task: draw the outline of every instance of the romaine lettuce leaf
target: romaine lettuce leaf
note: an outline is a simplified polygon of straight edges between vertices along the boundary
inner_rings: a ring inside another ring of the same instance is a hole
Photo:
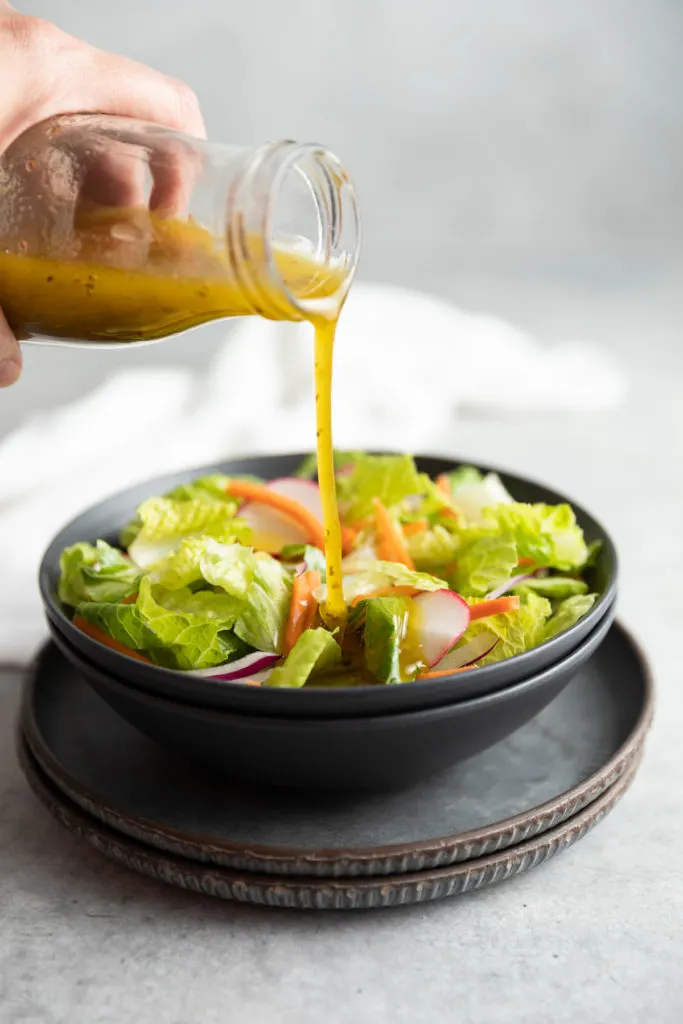
[[[140,530],[129,548],[130,557],[143,569],[156,565],[177,548],[183,538],[192,535],[210,536],[221,541],[235,540],[244,543],[249,543],[252,531],[246,522],[234,516],[234,503],[194,499],[177,501],[169,498],[151,498],[138,508],[138,517],[141,523]]]
[[[172,590],[193,585],[200,580],[211,586],[218,587],[234,597],[244,600],[253,575],[256,559],[251,549],[237,543],[223,543],[210,537],[189,537],[182,540],[178,548],[153,568],[151,575],[154,582]]]
[[[176,501],[200,500],[205,501],[216,501],[230,505],[235,512],[238,502],[227,493],[226,489],[230,479],[227,475],[220,473],[214,473],[196,479],[190,482],[179,485],[164,495],[165,498]]]
[[[361,607],[365,614],[364,629],[364,656],[366,668],[375,678],[384,683],[398,683],[403,682],[401,660],[402,645],[408,632],[409,621],[409,607],[407,601],[400,597],[378,597],[362,602]]]
[[[259,555],[254,558],[253,573],[242,611],[234,626],[235,633],[248,644],[258,650],[275,653],[281,653],[290,606],[293,580],[291,572],[277,560],[268,555]]]
[[[138,568],[118,550],[100,539],[94,546],[88,543],[81,543],[70,546],[63,551],[60,558],[60,577],[58,587],[58,598],[65,604],[75,608],[81,601],[116,602],[136,592],[140,573]]]
[[[336,472],[351,466],[359,458],[364,457],[362,453],[350,451],[333,450],[333,465]],[[317,475],[317,453],[312,453],[304,458],[293,475],[302,479],[314,479]]]
[[[483,525],[485,521],[485,510],[509,504],[514,502],[496,473],[490,473],[479,480],[461,478],[453,489],[453,506],[468,522]],[[477,472],[470,469],[470,473]]]
[[[456,552],[461,544],[457,535],[448,531],[441,525],[437,524],[432,528],[411,536],[408,540],[408,549],[417,569],[421,571],[437,570],[444,567],[454,560]]]
[[[480,633],[487,632],[494,634],[500,641],[489,655],[480,660],[477,665],[482,666],[503,660],[535,647],[545,639],[544,629],[552,609],[549,601],[532,593],[523,596],[521,605],[518,610],[479,619],[472,622],[454,649],[463,646]]]
[[[511,577],[518,564],[518,556],[516,544],[510,535],[504,534],[480,538],[459,551],[457,558],[457,568],[451,580],[453,588],[459,593],[466,596],[483,596]]]
[[[491,526],[512,535],[517,544],[519,556],[531,559],[537,564],[565,571],[582,566],[586,560],[588,551],[581,529],[576,522],[575,515],[570,505],[564,504],[553,506],[541,503],[533,504],[511,503],[499,505],[486,511],[486,519]]]
[[[561,600],[576,595],[582,595],[587,593],[588,587],[584,581],[570,577],[554,576],[550,576],[543,578],[529,578],[513,589],[517,593],[527,593],[531,591],[550,600]]]
[[[598,598],[598,594],[585,594],[569,597],[563,601],[545,625],[542,639],[547,640],[572,626],[582,618],[592,607]]]
[[[408,497],[421,494],[424,489],[422,475],[417,471],[413,458],[409,455],[383,456],[363,455],[359,454],[350,473],[339,480],[339,494],[345,505],[345,517],[351,522],[358,521],[371,513],[373,509],[373,500],[378,497],[386,507],[392,507]]]
[[[322,628],[308,630],[301,634],[294,646],[283,663],[277,666],[263,684],[263,686],[285,688],[299,688],[305,685],[313,674],[320,675],[339,666],[341,662],[341,650],[332,633]]]
[[[136,604],[81,603],[76,610],[78,614],[133,650],[142,651],[155,662],[167,667],[185,670],[210,667],[221,664],[246,652],[246,646],[229,630],[235,618],[235,600],[228,595],[204,591],[194,593],[189,590],[168,591],[151,583],[149,577],[142,577]]]

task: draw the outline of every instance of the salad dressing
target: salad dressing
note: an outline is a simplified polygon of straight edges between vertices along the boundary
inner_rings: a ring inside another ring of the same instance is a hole
[[[21,239],[18,252],[0,251],[0,307],[19,335],[38,334],[102,344],[152,341],[216,319],[258,314],[274,320],[301,319],[295,300],[304,300],[319,311],[308,317],[314,329],[316,432],[319,482],[322,502],[327,580],[326,620],[330,626],[340,625],[347,615],[342,590],[342,544],[334,474],[331,415],[332,364],[336,325],[343,300],[343,275],[292,249],[276,248],[273,253],[277,274],[292,302],[287,306],[270,281],[257,279],[256,286],[246,287],[225,244],[196,222],[165,218],[142,207],[125,210],[83,204],[59,259],[32,255],[41,249],[40,239]]]

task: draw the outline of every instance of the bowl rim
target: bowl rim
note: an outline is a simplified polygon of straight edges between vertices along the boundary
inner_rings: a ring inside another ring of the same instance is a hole
[[[549,652],[563,645],[577,628],[590,624],[588,636],[616,600],[619,563],[616,548],[610,534],[598,519],[572,499],[537,481],[499,467],[456,457],[415,453],[415,461],[435,461],[453,466],[474,465],[482,472],[494,473],[525,486],[554,495],[561,502],[569,503],[580,518],[589,520],[603,536],[603,544],[611,571],[606,587],[588,613],[577,623],[537,647],[496,663],[478,668],[477,673],[485,674],[487,679],[499,674],[502,666],[514,665],[522,678],[527,669],[532,670],[539,649]],[[62,607],[51,587],[49,564],[57,564],[64,544],[61,539],[66,532],[76,528],[81,521],[89,518],[102,506],[112,502],[123,502],[129,494],[133,504],[133,495],[144,489],[150,494],[159,493],[183,479],[188,480],[215,472],[225,472],[225,466],[274,459],[302,460],[310,453],[283,452],[236,456],[152,477],[115,492],[86,508],[63,525],[51,540],[42,557],[38,574],[38,584],[41,598],[49,617],[56,621],[63,635],[76,628]],[[334,690],[296,688],[276,690],[278,694],[298,694],[292,698],[292,704],[304,694],[308,697],[323,693],[336,694],[341,699],[352,694],[375,691],[376,687],[335,687]],[[187,679],[190,674],[155,665],[136,662],[136,670],[161,683],[168,673]],[[458,681],[458,673],[433,680],[422,681],[421,687],[444,689]],[[210,690],[215,692],[216,682],[192,675],[192,685],[197,689],[197,699]],[[132,662],[129,656],[107,647],[107,658],[124,666]],[[243,689],[244,683],[221,680],[221,688],[228,693]],[[85,646],[95,654],[100,644],[83,633]],[[275,692],[267,687],[253,688],[260,693]],[[389,451],[374,451],[370,454],[397,454]]]
[[[560,672],[571,673],[592,656],[614,625],[614,615],[608,612],[581,643],[562,658],[502,689],[462,700],[455,700],[433,707],[392,711],[370,715],[344,716],[333,718],[294,717],[280,714],[264,715],[192,704],[132,687],[123,679],[89,659],[62,634],[51,629],[51,639],[40,649],[38,657],[50,643],[88,678],[100,678],[105,686],[113,687],[129,696],[133,692],[136,700],[155,706],[161,705],[168,711],[177,711],[196,719],[225,722],[246,720],[260,728],[287,727],[295,723],[298,729],[304,726],[307,731],[319,731],[321,727],[351,729],[376,727],[381,723],[392,722],[400,725],[416,719],[421,722],[433,720],[453,708],[463,712],[484,710],[508,699],[514,699],[541,688]]]

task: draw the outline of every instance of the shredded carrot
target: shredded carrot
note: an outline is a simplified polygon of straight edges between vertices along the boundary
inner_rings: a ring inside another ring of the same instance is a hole
[[[377,535],[377,547],[379,559],[403,564],[413,571],[415,567],[401,530],[396,524],[379,498],[374,498],[373,502],[375,510],[375,515]]]
[[[98,627],[90,623],[81,616],[76,616],[73,620],[73,624],[84,633],[105,646],[130,657],[147,663],[151,663],[147,658],[135,651],[127,647],[111,637]]]
[[[512,595],[498,598],[491,600],[483,600],[470,606],[470,621],[498,614],[502,614],[508,612],[518,610],[520,606],[520,596]]]
[[[137,601],[138,593],[129,595],[123,599],[122,604],[133,604]]]
[[[531,566],[536,564],[534,559],[529,557],[524,556],[518,559],[518,566],[523,567]]]
[[[431,671],[418,676],[417,680],[429,679],[442,677],[469,670],[476,666],[468,665],[459,668]]]
[[[345,555],[350,553],[354,547],[358,536],[358,532],[355,528],[348,526],[342,526],[342,550]]]
[[[404,536],[409,537],[425,532],[428,528],[428,522],[426,518],[421,518],[411,522],[403,524],[403,530]]]
[[[324,536],[323,525],[315,515],[297,501],[279,494],[262,485],[243,480],[230,480],[226,486],[226,492],[241,500],[264,504],[275,509],[297,522],[306,531],[307,539],[312,545],[324,550]]]
[[[410,586],[403,586],[389,586],[384,588],[380,588],[357,596],[352,600],[351,605],[352,608],[356,607],[359,603],[367,599],[388,596],[405,596],[412,597],[421,592]]]
[[[453,496],[452,495],[450,480],[447,474],[440,474],[436,479],[436,485],[440,491],[449,497]]]
[[[257,680],[249,679],[246,679],[242,681],[247,685],[254,686],[259,686],[261,685],[259,681]]]
[[[445,507],[441,509],[440,508],[439,513],[442,517],[454,520],[458,520],[458,516],[454,509],[447,507]]]
[[[285,633],[284,648],[285,655],[290,652],[298,639],[312,623],[318,608],[318,603],[314,596],[314,592],[321,582],[321,574],[314,570],[308,570],[295,578],[293,585],[288,620]]]

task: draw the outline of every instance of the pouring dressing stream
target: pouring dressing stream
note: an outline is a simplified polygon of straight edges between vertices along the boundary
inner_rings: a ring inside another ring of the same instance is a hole
[[[360,223],[356,196],[345,170],[336,157],[320,146],[281,141],[255,150],[211,144],[163,128],[116,117],[77,115],[45,121],[20,137],[0,159],[0,306],[21,341],[96,345],[136,344],[161,339],[211,320],[257,314],[273,320],[308,320],[314,331],[316,438],[328,588],[324,614],[329,626],[342,624],[347,613],[342,591],[341,534],[333,464],[331,387],[336,324],[356,270],[360,245]]]

